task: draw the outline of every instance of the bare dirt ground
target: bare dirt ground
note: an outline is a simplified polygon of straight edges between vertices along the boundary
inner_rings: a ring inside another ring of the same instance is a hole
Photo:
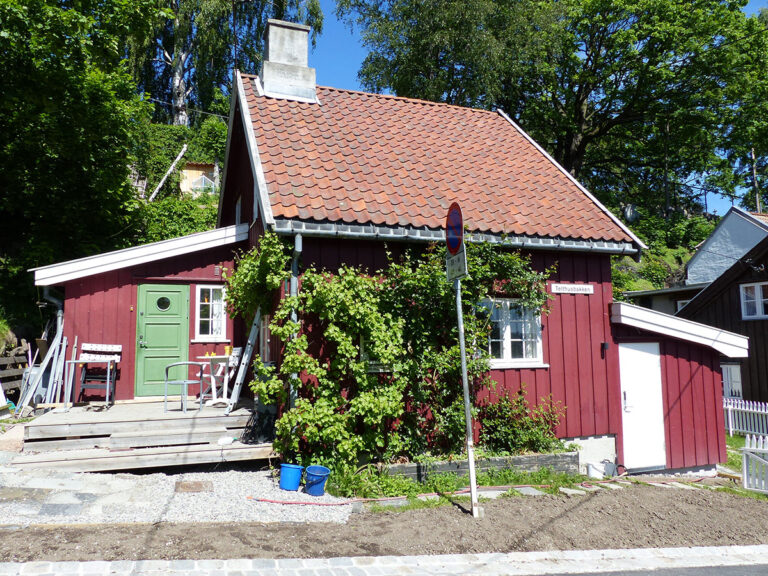
[[[602,491],[581,496],[516,497],[484,502],[485,519],[475,520],[460,505],[399,512],[367,512],[353,515],[347,524],[203,524],[199,523],[68,526],[0,529],[0,561],[61,561],[163,559],[296,558],[372,555],[403,555],[581,549],[768,544],[768,500],[756,500],[706,489],[687,490],[636,485],[622,490]]]

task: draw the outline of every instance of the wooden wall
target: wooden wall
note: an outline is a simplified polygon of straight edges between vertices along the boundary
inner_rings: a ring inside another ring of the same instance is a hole
[[[201,283],[222,283],[220,272],[222,266],[232,268],[232,248],[223,247],[180,256],[71,281],[65,284],[64,322],[64,333],[72,344],[76,335],[79,342],[121,344],[123,349],[119,375],[116,385],[116,400],[133,399],[135,387],[136,327],[137,286],[142,283],[181,283],[190,285],[190,341],[195,335],[194,301],[196,284]],[[216,351],[223,352],[224,343],[190,343],[189,359],[193,360],[197,356]],[[227,334],[230,339],[235,338],[234,345],[242,345],[242,322],[236,323],[227,319]],[[102,391],[89,391],[94,397],[103,396]],[[76,393],[79,397],[79,386]]]
[[[722,380],[719,364],[719,353],[711,348],[623,326],[614,326],[614,332],[617,342],[658,342],[660,347],[662,379],[662,392],[667,460],[667,469],[674,469],[710,466],[726,460],[726,454]]]
[[[525,383],[529,402],[532,406],[550,394],[555,402],[559,402],[567,410],[557,430],[558,437],[574,437],[620,433],[618,362],[618,350],[613,342],[608,312],[612,297],[609,256],[575,253],[533,253],[534,268],[541,270],[558,262],[557,270],[548,283],[588,283],[594,285],[594,294],[556,294],[549,306],[549,314],[542,315],[542,333],[543,359],[548,368],[505,370],[492,370],[491,376],[499,384],[496,390],[485,391],[483,395],[492,401],[501,395],[518,390]],[[601,345],[608,342],[608,349],[603,353]]]
[[[542,317],[542,339],[544,362],[549,368],[493,370],[490,375],[498,384],[495,390],[482,390],[480,398],[493,400],[501,394],[518,391],[522,382],[526,385],[529,402],[533,405],[550,394],[567,409],[557,431],[559,437],[611,434],[620,434],[618,364],[618,351],[613,343],[608,311],[612,298],[610,259],[605,255],[570,252],[532,252],[532,267],[541,271],[557,263],[557,270],[548,283],[589,283],[594,285],[594,294],[556,294],[551,302],[549,314]],[[383,268],[387,261],[383,242],[305,238],[302,258],[303,268],[312,265],[333,270],[343,263],[366,267],[372,271]],[[392,242],[386,247],[397,256],[405,248],[403,243]],[[602,342],[609,342],[608,350],[603,355]]]
[[[743,398],[748,400],[768,402],[768,319],[742,320],[739,284],[768,281],[768,272],[754,270],[745,266],[743,272],[722,291],[716,295],[704,306],[693,313],[682,310],[679,316],[698,322],[743,335],[749,337],[749,357],[741,360]],[[763,259],[759,264],[766,265],[767,261]]]

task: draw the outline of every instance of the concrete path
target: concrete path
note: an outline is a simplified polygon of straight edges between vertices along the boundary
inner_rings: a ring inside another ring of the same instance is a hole
[[[421,556],[347,557],[325,559],[231,560],[204,560],[88,562],[62,562],[0,563],[0,575],[52,575],[63,576],[86,575],[98,576],[117,575],[160,576],[191,574],[206,576],[250,576],[266,574],[286,576],[395,576],[419,574],[433,575],[456,574],[481,574],[485,576],[514,576],[550,574],[619,573],[642,571],[741,566],[768,564],[768,546],[745,546],[741,547],[717,547],[543,552]]]

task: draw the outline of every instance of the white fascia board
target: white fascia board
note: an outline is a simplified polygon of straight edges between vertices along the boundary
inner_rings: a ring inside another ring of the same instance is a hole
[[[234,123],[234,113],[239,97],[237,93],[230,98],[230,108],[228,120],[228,128],[225,152],[224,167],[219,192],[219,199],[217,213],[217,221],[216,226],[221,227],[221,218],[223,203],[224,192],[226,185],[228,170],[228,161],[230,154],[230,149]]]
[[[263,217],[265,225],[270,227],[274,225],[274,219],[268,193],[267,184],[262,163],[259,154],[253,126],[253,122],[245,95],[243,79],[239,71],[237,74],[237,86],[238,96],[242,105],[240,106],[243,124],[251,164],[254,182],[254,206],[258,206],[259,210]],[[260,83],[257,77],[256,84]]]
[[[623,223],[593,195],[568,171],[562,166],[545,150],[518,125],[501,109],[497,109],[497,112],[505,119],[530,143],[543,155],[562,173],[573,183],[601,210],[635,242],[640,249],[647,249],[648,247]]]
[[[153,243],[95,255],[79,259],[31,269],[35,276],[35,285],[40,286],[58,285],[68,281],[172,257],[244,241],[248,239],[248,224],[240,224]]]
[[[621,302],[613,302],[611,306],[611,323],[629,326],[655,333],[711,347],[725,356],[732,358],[744,358],[748,356],[749,341],[747,337],[730,332],[649,309]]]

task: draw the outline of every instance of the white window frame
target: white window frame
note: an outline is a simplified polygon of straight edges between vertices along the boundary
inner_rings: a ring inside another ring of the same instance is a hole
[[[740,284],[739,289],[740,294],[741,314],[743,320],[764,319],[768,318],[768,314],[760,313],[763,308],[762,304],[764,300],[768,300],[768,282],[756,282],[754,283]],[[746,305],[747,305],[747,301],[745,297],[746,288],[750,287],[754,287],[755,291],[755,308],[756,314],[752,315],[747,314]]]
[[[741,369],[741,364],[729,362],[721,363],[721,368],[723,387],[723,396],[727,398],[743,398],[743,391]]]
[[[195,310],[195,338],[192,342],[229,342],[227,335],[227,322],[228,318],[226,310],[226,290],[224,284],[198,284],[196,287]],[[222,294],[222,333],[219,335],[214,335],[200,334],[200,323],[201,319],[200,310],[202,299],[201,292],[206,289],[212,289],[210,290],[220,289]]]
[[[516,306],[519,300],[503,298],[491,298],[480,303],[490,310],[490,306],[501,305],[502,313],[502,358],[490,358],[490,369],[548,368],[548,365],[543,362],[543,354],[541,316],[537,311],[528,309],[524,311],[534,315],[534,325],[536,332],[536,353],[534,357],[526,358],[513,358],[511,350],[511,315],[510,310]],[[489,339],[488,352],[491,352],[491,343]]]

